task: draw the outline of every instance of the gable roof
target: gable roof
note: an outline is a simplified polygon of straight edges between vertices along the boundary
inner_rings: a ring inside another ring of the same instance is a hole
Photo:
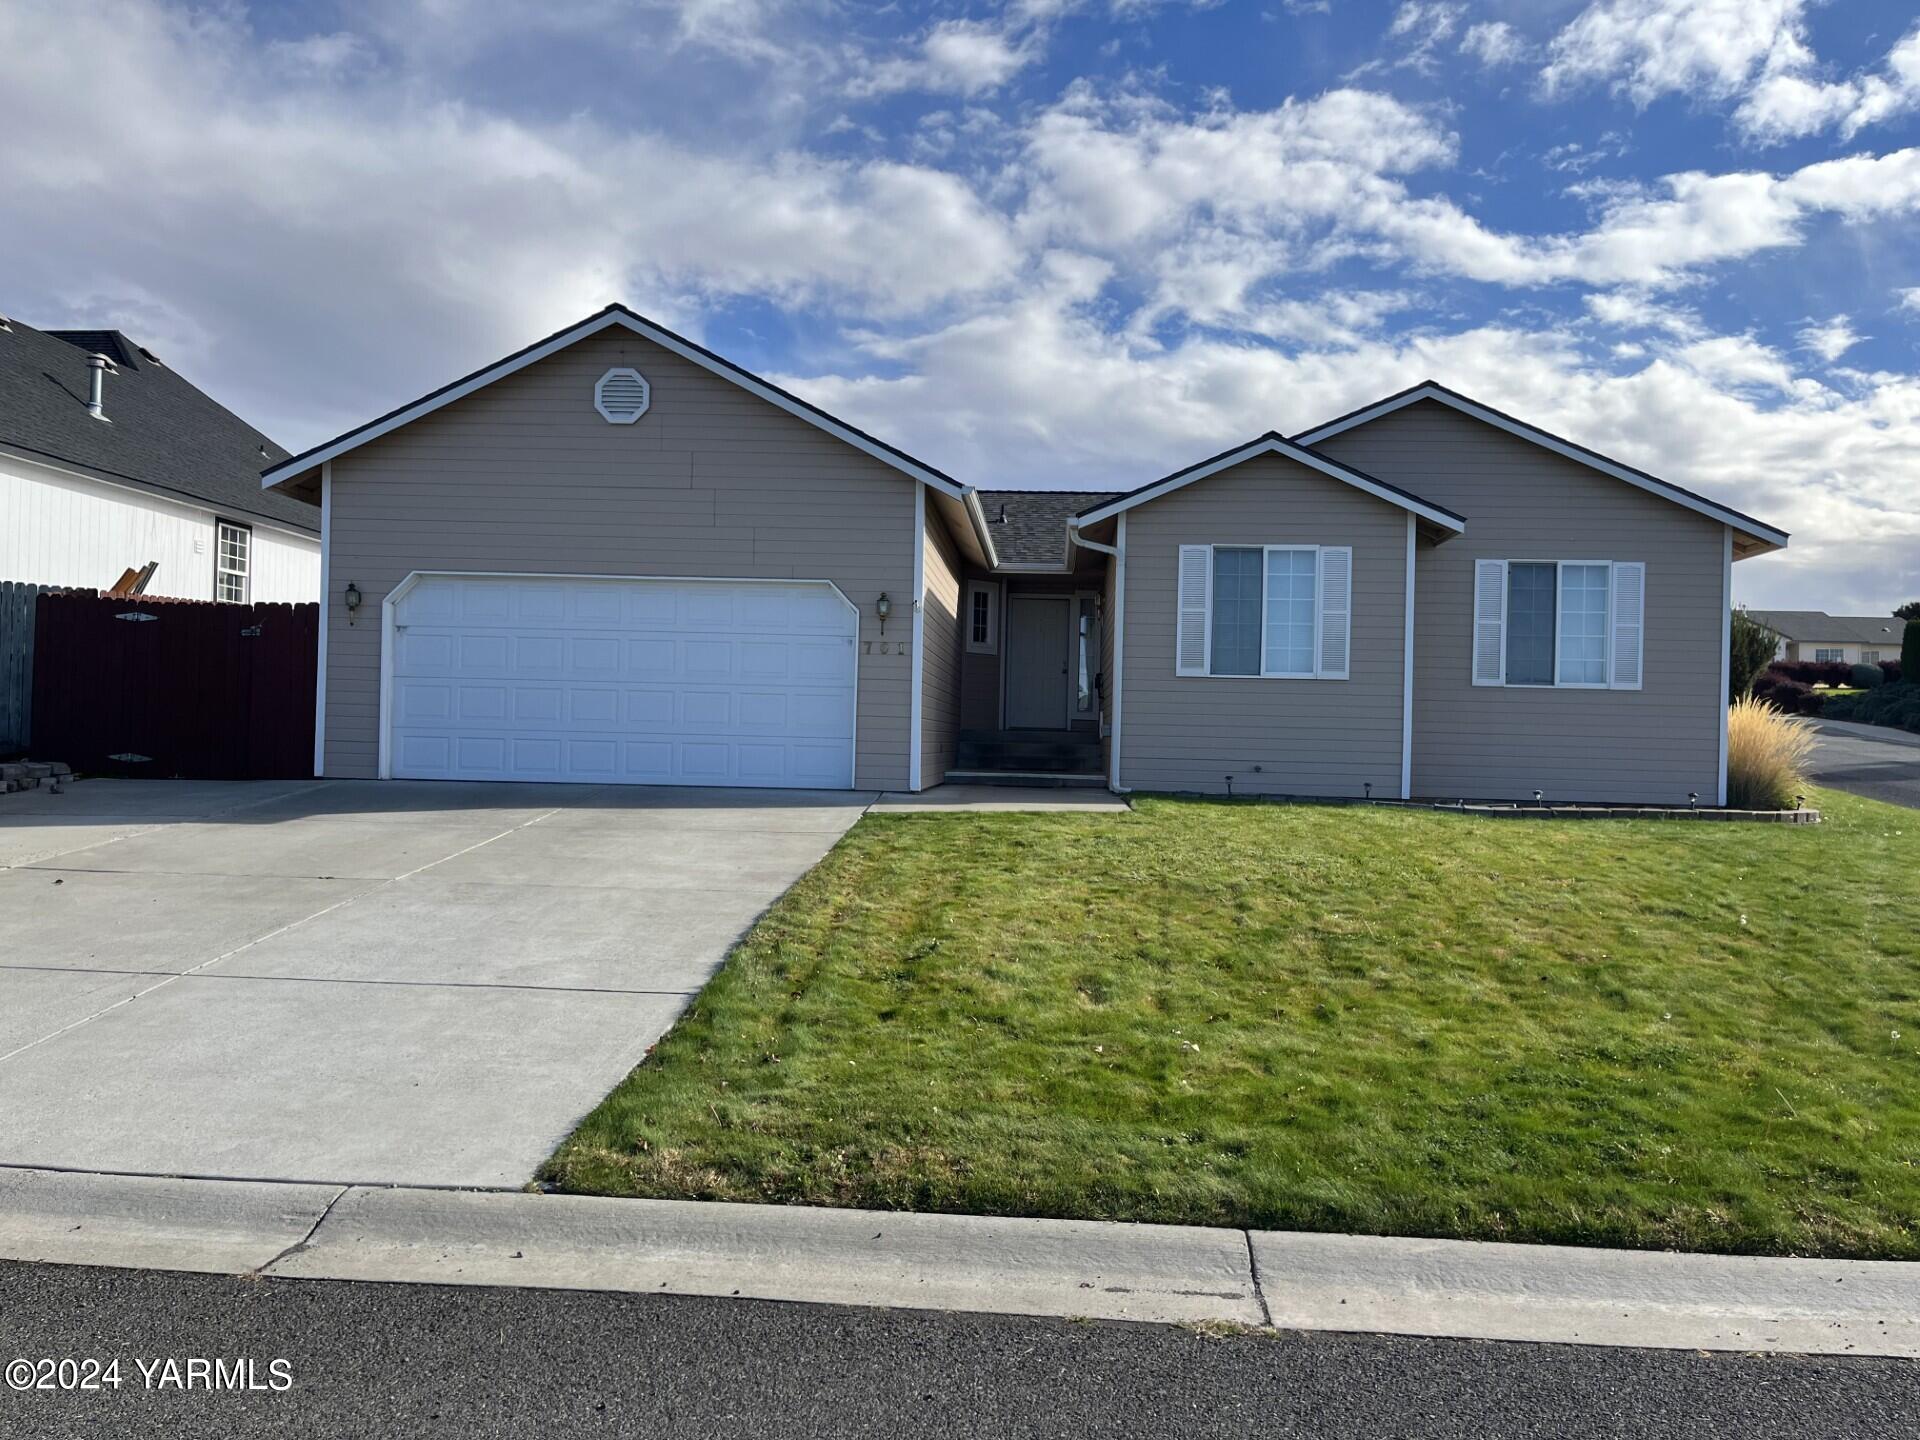
[[[1116,492],[1078,491],[982,490],[979,494],[1002,563],[1018,565],[1067,564],[1068,520],[1084,507],[1116,498]]]
[[[1415,403],[1431,400],[1665,499],[1734,527],[1755,542],[1742,553],[1750,555],[1787,546],[1789,533],[1514,417],[1432,381],[1428,380],[1299,434],[1294,439],[1304,445],[1313,445]]]
[[[261,492],[257,477],[261,466],[283,458],[286,451],[116,330],[39,330],[13,318],[0,327],[0,445],[16,454],[243,519],[263,520],[310,536],[319,533],[317,508],[291,496]],[[89,415],[89,355],[103,353],[115,368],[104,377],[104,422]]]
[[[1406,490],[1344,464],[1271,431],[1253,441],[1081,510],[1072,523],[1082,527],[1095,524],[1251,459],[1267,454],[1278,454],[1406,510],[1452,535],[1465,530],[1465,519],[1457,513],[1427,501]]]
[[[591,336],[616,326],[630,330],[875,458],[966,507],[989,565],[993,563],[994,551],[974,489],[861,430],[617,302],[587,318],[320,445],[265,469],[259,483],[268,489],[297,480],[325,462],[391,432]]]
[[[1830,615],[1819,611],[1780,611],[1749,609],[1747,613],[1785,639],[1797,642],[1833,641],[1866,645],[1900,646],[1906,621],[1894,616],[1854,617]]]

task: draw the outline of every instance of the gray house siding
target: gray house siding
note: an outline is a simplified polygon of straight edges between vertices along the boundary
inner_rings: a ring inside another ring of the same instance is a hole
[[[926,515],[922,641],[922,789],[940,783],[948,770],[954,768],[959,726],[962,640],[960,626],[961,562],[959,551],[943,520],[929,505]]]
[[[990,651],[972,651],[963,644],[960,659],[960,723],[964,729],[998,730],[1000,723],[1001,648],[1004,643],[1005,599],[1004,582],[983,570],[971,569],[963,576],[963,589],[976,581],[993,587],[996,618],[995,644]]]
[[[1467,533],[1418,555],[1413,788],[1420,796],[1524,799],[1540,788],[1549,799],[1683,803],[1691,791],[1710,804],[1717,794],[1723,701],[1721,675],[1725,526],[1432,401],[1422,401],[1324,441],[1315,448],[1466,516]],[[1640,691],[1475,687],[1471,682],[1474,562],[1479,558],[1643,561],[1647,566],[1644,676]]]
[[[855,786],[896,789],[907,786],[912,658],[897,621],[882,643],[873,604],[879,593],[912,594],[915,545],[915,481],[721,378],[629,332],[607,330],[330,462],[330,596],[325,762],[329,776],[372,777],[378,764],[381,601],[410,571],[439,570],[654,576],[824,579],[834,582],[860,612]],[[608,425],[593,408],[593,386],[607,368],[623,364],[641,369],[653,386],[651,411],[636,425]],[[352,624],[337,596],[351,580],[366,599]]]
[[[1235,792],[1359,797],[1368,782],[1377,796],[1397,795],[1401,775],[1407,513],[1290,459],[1266,454],[1128,511],[1120,782],[1133,789],[1224,792],[1230,774]],[[1353,547],[1350,679],[1342,680],[1185,677],[1175,675],[1178,552],[1182,544],[1313,544]]]

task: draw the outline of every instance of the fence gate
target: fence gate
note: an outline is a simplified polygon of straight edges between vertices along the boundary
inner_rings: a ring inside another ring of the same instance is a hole
[[[70,592],[38,597],[33,660],[32,751],[36,757],[64,761],[83,774],[231,779],[311,777],[319,605],[214,603]]]

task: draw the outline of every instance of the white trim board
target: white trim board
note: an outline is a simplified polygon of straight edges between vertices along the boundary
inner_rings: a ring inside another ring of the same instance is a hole
[[[768,585],[791,586],[816,585],[829,589],[853,615],[854,704],[849,743],[851,748],[853,789],[858,788],[859,749],[858,744],[860,666],[860,610],[832,580],[806,577],[784,578],[632,574],[455,570],[412,570],[383,597],[381,608],[381,634],[378,709],[379,723],[376,776],[383,781],[392,779],[391,732],[395,610],[397,603],[425,578],[523,579],[577,581],[652,581],[685,584]]]
[[[990,566],[998,558],[974,490],[833,417],[697,345],[621,307],[609,307],[575,325],[380,418],[262,472],[261,484],[269,489],[312,471],[316,466],[351,451],[609,328],[620,327],[635,333],[949,497],[965,504]]]
[[[1422,400],[1431,400],[1588,467],[1732,527],[1771,548],[1786,548],[1789,534],[1769,526],[1547,432],[1429,381],[1295,437],[1297,444],[1311,446]]]
[[[330,463],[323,463],[321,470],[321,506],[320,587],[317,641],[315,719],[313,768],[315,778],[324,778],[329,635],[329,618],[332,601],[330,573],[330,527],[332,500]]]
[[[1411,772],[1413,745],[1413,697],[1416,620],[1415,593],[1417,542],[1417,520],[1410,513],[1407,517],[1407,538],[1403,632],[1403,689],[1400,799],[1406,800],[1412,797]]]
[[[924,484],[915,484],[915,527],[914,572],[912,586],[910,681],[909,790],[917,793],[922,787],[924,737],[922,728],[924,719],[923,676],[925,577],[925,559],[928,540],[926,501],[927,490]],[[856,710],[858,696],[856,684]]]
[[[1168,476],[1070,519],[1070,530],[1086,528],[1267,453],[1280,455],[1403,509],[1455,535],[1466,530],[1463,518],[1310,450],[1277,434],[1269,434],[1241,447]]]

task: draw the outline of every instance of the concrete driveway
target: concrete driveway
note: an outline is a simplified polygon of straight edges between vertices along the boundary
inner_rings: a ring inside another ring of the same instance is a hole
[[[826,853],[874,797],[869,794],[347,781],[232,783],[98,780],[0,798],[0,1163],[176,1175],[516,1187],[666,1030],[756,916]]]
[[[1816,783],[1870,798],[1920,809],[1920,736],[1886,727],[1817,719],[1811,722],[1819,735],[1808,773]]]

